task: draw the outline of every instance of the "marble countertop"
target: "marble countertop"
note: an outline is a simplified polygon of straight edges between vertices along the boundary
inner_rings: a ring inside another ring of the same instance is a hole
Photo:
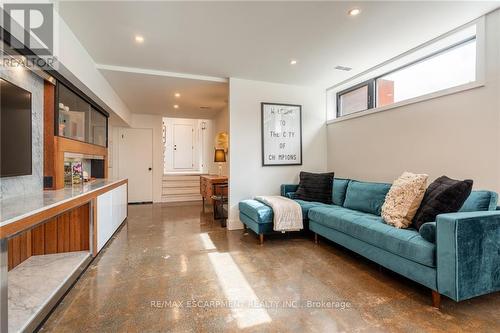
[[[4,226],[22,219],[26,217],[56,206],[111,185],[124,180],[122,179],[97,179],[91,182],[81,185],[77,185],[58,190],[49,190],[1,199],[0,200],[0,227]]]
[[[77,252],[71,252],[32,256],[25,261],[8,272],[8,332],[22,332],[29,331],[29,326],[32,325],[35,318],[50,301],[58,290],[62,289],[69,278],[78,271],[91,256],[88,251],[81,251]]]

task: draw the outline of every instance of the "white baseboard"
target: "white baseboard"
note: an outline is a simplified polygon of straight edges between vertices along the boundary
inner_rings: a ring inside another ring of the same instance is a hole
[[[167,197],[163,196],[161,202],[166,202],[164,203],[173,202],[181,202],[198,201],[202,201],[202,199],[200,195],[177,195],[175,196],[169,196]]]
[[[227,226],[226,224],[227,230],[241,230],[243,229],[243,225],[239,219],[229,220],[228,218],[227,222]]]

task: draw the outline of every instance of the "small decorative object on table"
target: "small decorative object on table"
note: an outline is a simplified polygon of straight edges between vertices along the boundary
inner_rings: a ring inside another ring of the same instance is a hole
[[[83,183],[83,171],[82,162],[80,161],[73,161],[75,162],[71,162],[72,176],[72,183],[75,184],[79,184]]]
[[[70,186],[73,184],[71,162],[67,161],[65,162],[64,163],[64,179],[65,185]]]

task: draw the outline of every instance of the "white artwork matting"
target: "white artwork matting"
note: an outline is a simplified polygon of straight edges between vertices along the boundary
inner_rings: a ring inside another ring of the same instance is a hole
[[[268,166],[291,165],[302,165],[302,160],[301,106],[297,105],[266,103],[261,103],[262,119],[262,166]]]

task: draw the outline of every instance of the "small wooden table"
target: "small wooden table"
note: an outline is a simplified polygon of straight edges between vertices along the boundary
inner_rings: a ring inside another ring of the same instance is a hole
[[[210,175],[201,175],[200,178],[200,192],[202,197],[203,205],[203,212],[205,208],[205,202],[206,200],[209,205],[213,203],[211,196],[215,193],[211,193],[213,192],[213,184],[227,183],[228,181],[228,177],[226,176]]]

